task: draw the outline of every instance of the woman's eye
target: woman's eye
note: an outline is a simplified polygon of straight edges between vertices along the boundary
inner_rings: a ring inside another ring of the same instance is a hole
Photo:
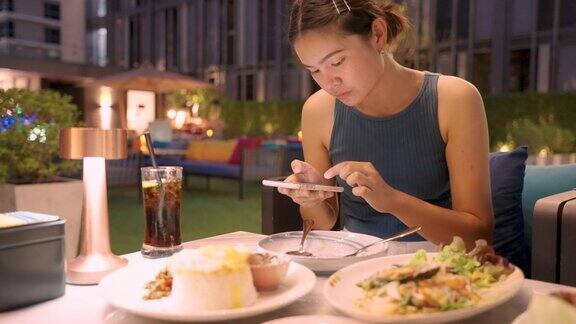
[[[344,58],[341,58],[340,60],[334,63],[332,63],[332,66],[338,66],[342,64],[344,60]]]

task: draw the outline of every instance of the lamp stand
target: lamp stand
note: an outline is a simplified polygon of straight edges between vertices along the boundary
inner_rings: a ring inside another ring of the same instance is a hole
[[[126,265],[128,261],[113,254],[110,248],[108,212],[105,161],[105,157],[83,157],[83,184],[84,196],[83,221],[80,254],[74,259],[67,264],[66,282],[71,284],[86,285],[96,284],[107,274]]]

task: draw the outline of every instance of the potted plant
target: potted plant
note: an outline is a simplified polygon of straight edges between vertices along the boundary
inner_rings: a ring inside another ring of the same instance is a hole
[[[67,259],[76,255],[79,237],[83,195],[82,197],[82,181],[62,177],[61,174],[72,174],[79,166],[76,161],[58,159],[58,133],[60,128],[73,126],[78,123],[78,110],[69,97],[53,91],[33,91],[17,89],[0,90],[0,212],[23,210],[56,215],[66,220],[66,237]]]

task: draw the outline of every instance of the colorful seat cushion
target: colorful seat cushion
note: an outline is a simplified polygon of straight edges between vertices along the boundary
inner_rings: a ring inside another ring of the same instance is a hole
[[[253,137],[245,137],[243,138],[239,138],[236,146],[228,162],[230,164],[239,165],[241,162],[243,149],[250,148],[256,148],[260,147],[261,143],[261,139]]]
[[[204,141],[204,145],[202,157],[200,160],[205,161],[217,162],[224,163],[228,163],[237,145],[237,140],[234,139],[230,140],[208,140]]]
[[[190,141],[188,145],[187,150],[185,157],[188,160],[202,160],[204,155],[205,142],[203,141],[199,141],[193,140],[195,141]]]

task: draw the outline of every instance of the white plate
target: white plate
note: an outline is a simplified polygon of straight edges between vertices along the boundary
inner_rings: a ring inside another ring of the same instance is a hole
[[[503,281],[483,291],[483,298],[481,303],[475,306],[451,311],[427,314],[399,315],[382,316],[362,311],[355,306],[357,300],[364,295],[363,290],[355,285],[378,271],[396,264],[405,264],[412,258],[414,254],[404,254],[385,257],[364,261],[342,269],[330,276],[325,285],[323,291],[325,297],[333,307],[353,317],[364,320],[382,323],[432,323],[453,321],[470,317],[493,308],[509,300],[516,294],[523,284],[524,278],[522,271],[517,268],[510,276]],[[434,257],[438,253],[429,253],[429,257]]]
[[[311,257],[291,256],[292,260],[306,266],[314,271],[323,272],[333,272],[354,263],[376,257],[386,255],[388,247],[387,243],[381,244],[377,244],[369,248],[353,257],[342,257],[361,247],[381,239],[370,235],[341,231],[311,231],[307,237],[304,248],[315,255]],[[284,232],[271,235],[259,241],[258,246],[267,251],[284,253],[289,251],[298,250],[300,240],[302,234],[301,230],[292,232]]]
[[[133,263],[107,276],[100,282],[100,292],[109,303],[115,307],[140,316],[163,320],[180,321],[197,321],[204,322],[236,319],[260,314],[280,308],[289,304],[310,292],[314,287],[316,280],[314,273],[305,267],[294,262],[290,263],[287,275],[280,287],[272,292],[260,293],[255,304],[251,306],[235,309],[208,311],[200,311],[192,309],[185,311],[180,311],[172,307],[170,297],[157,300],[143,300],[144,287],[147,282],[153,280],[156,274],[165,267],[165,262]]]
[[[360,324],[365,323],[354,319],[344,317],[328,315],[303,315],[299,316],[294,316],[277,319],[265,322],[264,324]]]

